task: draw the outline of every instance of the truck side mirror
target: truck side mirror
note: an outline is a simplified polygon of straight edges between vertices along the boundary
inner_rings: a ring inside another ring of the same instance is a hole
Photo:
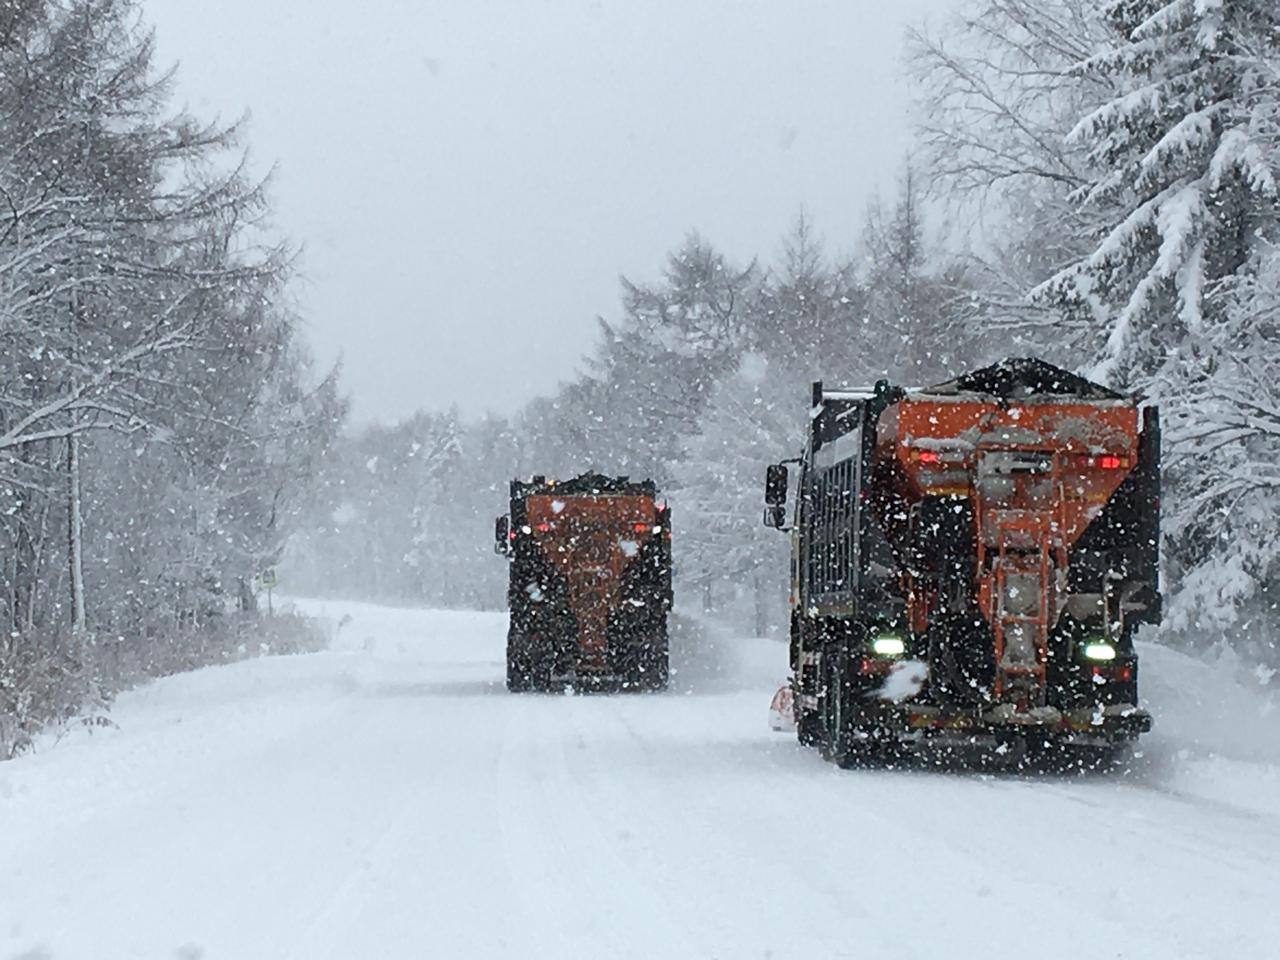
[[[785,464],[775,464],[767,467],[765,494],[765,503],[771,507],[784,507],[787,499],[788,475],[788,470]]]
[[[508,541],[509,533],[509,518],[505,514],[496,518],[495,523],[495,540],[494,547],[495,553],[505,555],[509,553]]]

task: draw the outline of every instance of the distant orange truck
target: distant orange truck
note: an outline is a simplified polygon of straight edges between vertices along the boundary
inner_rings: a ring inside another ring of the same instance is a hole
[[[510,515],[496,518],[495,548],[510,559],[508,601],[510,620],[507,648],[507,686],[512,692],[545,691],[562,688],[660,690],[667,686],[669,674],[668,616],[672,602],[670,508],[659,498],[655,483],[589,473],[563,482],[539,477],[511,482]]]

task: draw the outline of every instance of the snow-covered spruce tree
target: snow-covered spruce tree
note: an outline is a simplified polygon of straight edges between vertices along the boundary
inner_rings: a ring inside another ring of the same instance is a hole
[[[925,198],[919,175],[908,165],[899,178],[899,193],[891,210],[885,211],[878,199],[869,204],[862,241],[863,255],[861,281],[866,290],[866,319],[859,342],[865,366],[900,383],[918,385],[937,381],[971,358],[980,329],[969,322],[964,307],[969,292],[964,272],[956,265],[939,266],[929,250],[924,211]]]
[[[507,566],[493,555],[494,518],[508,511],[510,479],[519,474],[517,437],[506,418],[488,415],[468,424],[462,443],[463,458],[459,472],[453,481],[456,496],[461,506],[459,524],[454,535],[463,539],[465,546],[454,553],[463,582],[457,602],[474,608],[504,609],[506,600]]]
[[[552,450],[524,425],[516,429],[503,417],[487,416],[467,422],[453,408],[443,413],[420,412],[393,426],[371,426],[337,441],[307,502],[299,536],[291,541],[282,575],[308,595],[371,598],[444,607],[501,609],[505,601],[506,566],[492,554],[493,519],[507,509],[508,482],[513,476],[533,473],[521,463],[521,457]]]
[[[1106,7],[1114,43],[1080,65],[1081,76],[1100,74],[1117,84],[1117,94],[1079,121],[1071,138],[1088,147],[1092,174],[1076,195],[1082,210],[1101,214],[1103,226],[1092,250],[1054,277],[1038,291],[1046,299],[1091,309],[1105,338],[1093,375],[1114,385],[1144,391],[1163,402],[1168,422],[1169,556],[1183,586],[1171,608],[1170,626],[1190,630],[1227,625],[1276,576],[1280,555],[1274,520],[1280,490],[1274,466],[1280,456],[1280,388],[1274,360],[1280,350],[1275,311],[1275,249],[1280,240],[1280,7],[1270,0],[1125,0]]]
[[[801,372],[802,379],[866,380],[869,293],[858,280],[855,264],[832,264],[810,216],[802,210],[783,239],[780,262],[768,272],[751,304],[749,349],[766,357],[775,368]]]
[[[477,479],[472,473],[466,448],[466,429],[455,407],[438,419],[434,430],[414,453],[416,495],[412,514],[410,548],[404,559],[438,603],[448,606],[465,605],[474,598],[470,581],[478,573],[475,560],[493,562],[485,525],[477,526],[471,494]]]
[[[518,435],[531,438],[521,459],[525,473],[566,476],[593,469],[606,473],[652,478],[665,486],[668,464],[679,459],[680,439],[694,430],[713,384],[731,368],[750,339],[750,321],[762,274],[754,263],[744,268],[735,266],[697,234],[692,234],[669,256],[661,279],[651,284],[622,280],[622,317],[616,321],[599,320],[599,343],[585,362],[585,374],[561,386],[554,396],[535,401],[521,414]]]
[[[1220,282],[1214,293],[1219,317],[1192,335],[1167,382],[1166,390],[1179,389],[1176,401],[1168,403],[1167,433],[1175,497],[1167,498],[1167,528],[1173,577],[1178,587],[1169,610],[1168,628],[1190,642],[1211,642],[1223,636],[1250,657],[1280,665],[1280,247],[1273,240],[1257,254],[1255,270]],[[1187,377],[1182,384],[1172,379],[1177,373]]]
[[[608,381],[587,374],[560,385],[552,395],[534,399],[517,416],[514,427],[515,443],[518,449],[516,474],[527,477],[536,474],[558,477],[574,476],[593,466],[602,469],[616,469],[638,473],[644,468],[634,463],[632,452],[618,450],[616,426],[612,418],[603,415],[612,408]],[[601,339],[612,339],[612,328],[600,320]]]
[[[603,330],[603,341],[592,370],[607,387],[608,409],[599,411],[617,445],[615,459],[620,472],[653,477],[662,483],[665,464],[678,458],[679,438],[695,429],[712,385],[731,368],[747,341],[750,307],[761,279],[756,263],[738,268],[700,236],[692,232],[680,247],[669,255],[661,282],[649,285],[623,280],[623,322]]]
[[[413,550],[411,518],[419,501],[430,492],[419,489],[419,479],[429,470],[418,457],[426,447],[433,448],[434,415],[419,414],[400,424],[389,426],[375,425],[337,443],[327,478],[334,501],[326,523],[312,539],[308,549],[320,556],[330,579],[329,589],[334,595],[361,596],[380,600],[421,602],[429,597],[409,560]]]
[[[494,559],[491,543],[493,517],[505,510],[506,483],[517,469],[515,435],[500,417],[466,423],[455,408],[442,413],[420,412],[393,426],[373,425],[337,442],[325,466],[301,536],[290,548],[286,574],[316,595],[359,597],[446,607],[491,607],[500,604],[506,569]]]
[[[770,624],[785,623],[787,540],[761,522],[765,466],[792,452],[803,433],[806,406],[802,378],[755,352],[744,355],[734,373],[717,385],[696,432],[685,439],[682,459],[673,467],[675,486],[672,496],[676,532],[673,542],[680,590],[688,596],[702,595],[707,612],[732,613],[736,603],[745,600],[756,635],[765,635]]]

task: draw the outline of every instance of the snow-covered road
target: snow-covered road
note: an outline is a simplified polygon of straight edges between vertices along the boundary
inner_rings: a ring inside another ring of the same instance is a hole
[[[164,680],[120,698],[113,729],[74,733],[0,769],[0,960],[479,958],[1071,958],[1280,958],[1280,714],[1275,686],[1245,688],[1187,658],[1154,650],[1143,670],[1158,723],[1138,772],[1123,778],[1019,778],[957,773],[839,771],[766,727],[767,700],[785,670],[781,644],[686,635],[671,693],[651,696],[510,696],[502,687],[503,616],[310,603],[308,609],[345,622],[327,653],[250,661]]]

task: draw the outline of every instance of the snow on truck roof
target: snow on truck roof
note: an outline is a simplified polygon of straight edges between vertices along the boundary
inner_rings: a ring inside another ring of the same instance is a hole
[[[968,373],[949,381],[923,389],[920,393],[930,396],[958,396],[964,394],[976,394],[1014,400],[1028,400],[1034,398],[1065,398],[1088,401],[1128,401],[1129,398],[1102,385],[1036,358],[1009,358],[987,367]]]
[[[1067,401],[1133,404],[1134,399],[1071,372],[1035,358],[1009,358],[936,385],[902,388],[909,398],[922,398],[959,401],[980,397],[1024,401],[1058,402]],[[875,387],[848,387],[822,390],[822,400],[858,401],[872,399],[877,392]]]
[[[612,495],[657,497],[656,484],[651,480],[633,481],[627,476],[609,476],[589,471],[570,479],[558,481],[536,474],[530,481],[512,480],[511,493],[513,499],[536,495],[577,496],[589,496]]]
[[[822,394],[823,399],[840,400],[864,400],[872,398],[875,394],[874,387],[857,387],[859,388],[824,389]]]

